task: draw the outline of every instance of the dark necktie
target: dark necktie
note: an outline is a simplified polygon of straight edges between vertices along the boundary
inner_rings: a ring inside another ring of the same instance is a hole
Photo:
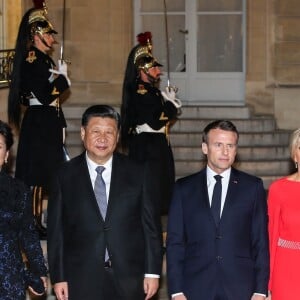
[[[220,219],[221,203],[222,188],[222,184],[221,182],[222,176],[218,175],[215,175],[214,177],[216,181],[213,191],[211,206],[212,213],[215,220],[216,224],[218,224]]]
[[[103,220],[105,220],[107,208],[107,203],[106,188],[105,183],[102,176],[102,173],[105,169],[106,168],[102,166],[98,166],[96,169],[97,175],[95,182],[94,189],[95,194],[100,211],[103,218]]]
[[[96,169],[97,175],[95,182],[94,188],[94,192],[96,197],[97,203],[99,207],[103,220],[105,220],[107,209],[107,204],[106,187],[105,183],[103,179],[102,174],[105,169],[106,168],[102,166],[98,166]],[[105,260],[106,262],[109,258],[109,256],[107,248],[105,250]]]

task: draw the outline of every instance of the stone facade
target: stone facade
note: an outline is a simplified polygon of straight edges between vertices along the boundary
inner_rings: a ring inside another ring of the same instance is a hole
[[[132,45],[133,19],[133,0],[91,0],[87,2],[83,0],[66,0],[66,7],[64,57],[70,61],[69,70],[72,83],[71,92],[65,104],[104,103],[119,105],[121,101],[121,90],[127,55]],[[298,119],[300,88],[300,34],[298,29],[300,24],[300,2],[296,0],[247,0],[247,47],[246,102],[257,114],[274,114],[280,128],[293,129],[299,126]],[[62,0],[52,0],[47,2],[50,19],[59,32],[57,39],[59,44],[62,38]],[[56,44],[53,56],[57,61],[60,54],[60,45]],[[31,6],[32,1],[26,0],[24,10]],[[5,96],[5,92],[0,90],[1,102]],[[5,106],[1,105],[0,117]]]
[[[299,127],[298,116],[300,112],[298,101],[300,101],[300,34],[298,29],[300,24],[300,2],[296,0],[252,0],[248,2],[248,14],[247,18],[248,24],[247,33],[248,38],[247,57],[248,67],[246,84],[247,88],[246,99],[248,104],[254,107],[257,113],[270,113],[275,115],[279,129],[293,129]]]
[[[275,89],[274,100],[275,115],[280,128],[296,128],[300,127],[299,117],[300,111],[300,34],[299,30],[300,22],[300,2],[296,0],[277,0],[274,11],[275,27],[275,37],[274,50],[275,54],[274,63],[274,76],[278,87]]]
[[[66,2],[64,57],[71,62],[69,67],[72,84],[71,94],[67,103],[106,103],[114,105],[120,104],[121,98],[121,89],[125,67],[126,58],[131,47],[132,35],[132,6],[131,1],[117,0],[105,0],[100,2],[97,0],[84,1],[86,0],[71,0]],[[49,18],[52,20],[60,34],[57,37],[59,43],[62,38],[62,1],[58,0],[52,0],[49,4]],[[54,57],[58,58],[60,54],[60,45],[56,45],[55,49]]]

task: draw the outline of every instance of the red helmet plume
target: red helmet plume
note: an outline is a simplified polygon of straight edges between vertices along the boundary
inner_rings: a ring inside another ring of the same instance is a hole
[[[152,36],[151,32],[147,32],[149,31],[142,33],[141,33],[137,35],[137,39],[138,43],[142,46],[146,46],[150,44],[152,44]]]
[[[45,1],[43,0],[33,0],[34,8],[39,9],[43,9],[45,6]]]

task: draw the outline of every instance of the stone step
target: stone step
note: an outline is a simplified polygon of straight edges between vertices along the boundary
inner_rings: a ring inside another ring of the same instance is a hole
[[[276,130],[276,123],[274,119],[268,116],[264,118],[239,119],[233,120],[234,125],[235,125],[240,133],[245,132],[263,132],[272,131]],[[215,119],[182,119],[180,117],[172,127],[171,130],[172,133],[181,132],[202,132],[206,125]]]
[[[290,173],[292,168],[293,168],[292,164],[290,160],[268,160],[270,161],[262,160],[256,160],[254,161],[239,161],[234,164],[236,168],[257,176],[282,176],[286,175]],[[205,164],[205,160],[199,161],[189,161],[176,161],[175,168],[176,176],[179,177],[185,176],[194,173],[203,168]]]
[[[80,154],[84,151],[84,148],[82,144],[81,145],[77,144],[69,145],[67,142],[66,147],[66,148],[70,157],[71,158],[72,158]]]
[[[288,145],[289,139],[289,133],[285,131],[274,131],[276,132],[254,133],[240,133],[239,146],[258,146],[279,145]],[[172,146],[185,146],[194,147],[201,146],[202,141],[202,137],[201,133],[175,133],[173,132],[170,136]]]
[[[268,190],[271,183],[278,179],[287,175],[288,174],[279,174],[278,176],[272,175],[259,175],[261,176],[252,173],[252,174],[257,176],[261,178],[263,182],[264,186],[265,189]],[[178,179],[182,177],[187,176],[185,175],[183,176],[177,176],[176,179]],[[189,175],[188,173],[187,175]]]
[[[91,106],[90,104],[84,105],[76,104],[78,105],[71,104],[67,104],[67,103],[63,105],[63,111],[66,119],[70,120],[71,119],[76,119],[81,120],[82,115],[85,110],[90,106]],[[120,112],[120,107],[113,107],[119,112]]]
[[[193,106],[184,105],[181,110],[182,114],[178,117],[181,119],[183,118],[204,119],[241,119],[247,119],[251,117],[251,110],[246,106],[219,106],[215,107],[211,106]]]
[[[238,156],[239,160],[264,160],[262,159],[268,160],[271,158],[276,160],[285,159],[283,158],[289,159],[290,155],[288,147],[284,146],[268,146],[260,147],[242,146],[238,148]],[[184,147],[179,146],[177,147],[173,147],[174,160],[203,160],[204,156],[200,146],[196,147]]]
[[[267,175],[259,176],[263,181],[264,187],[267,191],[268,190],[271,183],[278,179],[282,177],[284,177],[289,174],[282,174],[277,176],[273,175]]]
[[[253,146],[257,147],[266,146],[287,146],[289,142],[289,132],[285,131],[275,131],[277,132],[253,133],[249,132],[240,134],[239,142],[239,146]],[[202,142],[202,133],[176,133],[172,132],[170,136],[170,140],[172,147],[200,147]],[[80,133],[79,128],[72,131],[68,129],[66,139],[66,144],[72,146],[81,144]]]
[[[274,133],[256,134],[249,133],[240,135],[240,138],[238,152],[238,156],[240,160],[273,160],[280,160],[284,159],[289,160],[289,148],[288,150],[289,135],[285,132],[278,132]],[[201,150],[201,135],[197,134],[173,134],[171,137],[171,142],[175,161],[180,160],[200,160],[204,158]],[[83,152],[83,148],[79,132],[68,132],[66,142],[66,146],[71,158]]]
[[[66,119],[81,119],[83,112],[91,105],[75,105],[71,104],[71,105],[66,103],[66,104],[63,105],[63,111]]]
[[[237,157],[238,161],[236,165],[243,170],[260,176],[266,174],[270,175],[274,174],[279,175],[283,175],[288,174],[292,164],[290,160],[288,151],[284,149],[279,149],[269,148],[271,149],[265,148],[257,148],[253,149],[249,148],[240,148]],[[173,148],[175,163],[176,174],[181,177],[193,173],[203,167],[205,160],[200,148],[196,149],[186,148],[177,148]],[[85,149],[81,146],[67,146],[67,149],[71,158],[80,154]]]
[[[251,117],[251,110],[246,106],[204,106],[184,105],[181,110],[180,119],[184,118],[195,119],[239,119],[247,119]],[[64,112],[66,119],[78,118],[80,119],[84,110],[90,105],[77,105],[65,103],[63,107]],[[120,111],[120,107],[113,107],[118,111]]]
[[[271,115],[261,116],[253,116],[251,110],[245,106],[224,107],[206,106],[193,106],[185,105],[182,109],[182,113],[171,129],[170,138],[174,154],[176,175],[177,178],[192,174],[200,170],[205,164],[205,159],[201,151],[202,131],[208,123],[216,119],[228,119],[233,121],[240,133],[238,153],[236,167],[244,171],[262,178],[266,189],[272,181],[278,178],[289,174],[293,168],[288,149],[290,131],[277,130],[275,119]],[[89,105],[65,105],[64,111],[68,126],[67,131],[66,145],[71,158],[79,154],[84,150],[82,144],[80,137],[81,116],[84,111]],[[119,111],[119,107],[114,108]]]
[[[276,123],[274,119],[269,117],[263,118],[265,119],[260,118],[242,119],[238,119],[234,120],[234,123],[240,133],[251,132],[265,132],[272,131],[276,130]],[[175,123],[171,128],[171,133],[179,133],[177,132],[183,133],[187,132],[188,133],[201,133],[207,124],[215,119],[178,119]],[[77,131],[80,129],[81,123],[81,119],[77,118],[69,118],[67,123],[68,127],[67,128],[68,132]]]

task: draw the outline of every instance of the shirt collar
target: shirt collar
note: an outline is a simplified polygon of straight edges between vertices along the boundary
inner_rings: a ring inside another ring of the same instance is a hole
[[[217,175],[221,175],[223,179],[226,179],[226,181],[229,181],[229,179],[231,171],[231,167],[226,170],[223,172],[219,174],[218,174],[214,171],[208,166],[207,166],[206,170],[207,176],[207,181],[209,186],[211,183],[215,183],[215,179],[214,176]]]
[[[97,164],[88,157],[87,153],[87,151],[85,155],[87,163],[87,164],[90,171],[95,171],[96,173],[95,169],[100,165]],[[113,156],[111,156],[108,161],[105,164],[101,165],[105,167],[105,171],[103,172],[110,171],[112,168],[112,164]]]

